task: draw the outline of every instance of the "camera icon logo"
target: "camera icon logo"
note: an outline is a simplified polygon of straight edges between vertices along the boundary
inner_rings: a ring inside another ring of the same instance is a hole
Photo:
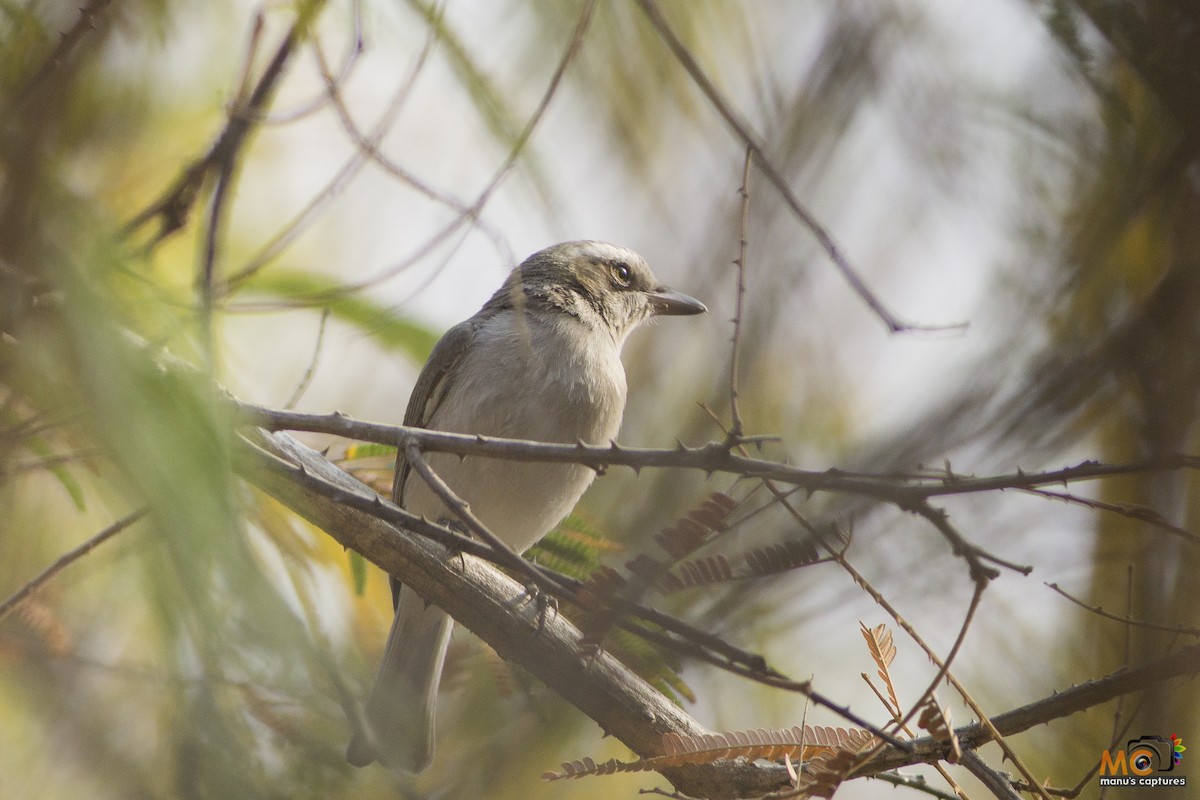
[[[1169,772],[1174,770],[1176,762],[1175,741],[1154,734],[1128,741],[1125,749],[1130,770],[1137,775],[1147,775],[1153,772]]]

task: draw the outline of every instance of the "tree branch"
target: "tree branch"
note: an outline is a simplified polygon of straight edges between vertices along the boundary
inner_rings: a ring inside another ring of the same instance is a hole
[[[367,512],[304,489],[292,476],[298,471],[315,474],[349,494],[378,503],[378,495],[284,433],[260,437],[256,447],[240,439],[238,468],[247,478],[344,545],[355,550],[404,582],[429,602],[434,603],[508,659],[517,662],[641,756],[660,754],[662,735],[671,732],[694,736],[709,732],[609,654],[580,651],[581,633],[561,615],[548,615],[539,626],[525,604],[517,603],[525,588],[472,555],[459,554],[424,538],[407,535]],[[664,771],[664,775],[681,791],[696,797],[727,798],[742,796],[748,787],[770,788],[773,776],[749,764],[726,763],[682,767]]]
[[[346,546],[355,549],[441,607],[503,655],[521,665],[643,757],[661,753],[661,736],[669,731],[689,735],[706,732],[701,725],[606,653],[583,653],[578,646],[582,634],[561,616],[548,617],[540,634],[536,623],[515,600],[524,594],[524,588],[471,555],[462,555],[424,538],[407,535],[360,507],[315,493],[294,478],[301,473],[316,476],[368,505],[382,502],[375,493],[287,435],[261,435],[257,448],[242,442],[238,468],[246,477]],[[1172,678],[1200,671],[1200,644],[1134,669],[1125,669],[955,731],[964,748],[978,748],[1000,735],[1007,737]],[[670,769],[663,773],[680,791],[695,797],[726,798],[769,791],[789,785],[783,766],[728,761]],[[853,772],[856,778],[919,763],[937,761],[945,757],[946,743],[927,736],[905,744],[911,751],[889,746]],[[443,530],[416,517],[416,526]]]

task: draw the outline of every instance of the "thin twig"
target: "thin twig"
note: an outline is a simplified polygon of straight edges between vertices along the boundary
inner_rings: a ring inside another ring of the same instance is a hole
[[[543,587],[552,582],[539,566],[523,558],[506,542],[501,539],[473,514],[468,505],[431,467],[416,444],[410,443],[403,448],[408,463],[447,507],[469,530],[487,543],[502,557],[504,564],[529,578],[533,586]]]
[[[1058,500],[1092,509],[1110,512],[1147,524],[1178,536],[1193,544],[1200,544],[1200,535],[1173,523],[1149,507],[1107,502],[1063,492],[1058,492],[1040,488],[1029,488],[1022,490],[1041,497]]]
[[[342,115],[344,105],[330,82],[330,76],[325,75],[327,94],[337,114],[358,144],[355,152],[321,190],[315,194],[303,208],[268,240],[239,268],[226,279],[227,291],[250,279],[281,253],[328,204],[331,200],[343,191],[378,151],[378,145],[391,128],[423,71],[437,41],[436,28],[431,28],[421,49],[372,128],[366,134],[353,126],[353,121]],[[461,212],[462,203],[440,192],[396,165],[394,176],[435,202],[445,204]],[[317,294],[302,303],[290,302],[295,306],[324,304],[335,298]]]
[[[294,408],[312,382],[322,352],[327,324],[331,311],[326,307],[321,315],[316,341],[314,345],[311,359],[304,373],[285,406],[289,410]]]
[[[342,86],[349,80],[365,50],[362,14],[362,0],[351,0],[351,42],[336,73],[331,75],[328,69],[321,42],[316,36],[311,40],[310,44],[327,85],[317,96],[287,112],[269,114],[262,122],[269,125],[282,125],[291,123],[311,115],[324,108],[339,92]]]
[[[1045,583],[1046,586],[1076,605],[1095,615],[1121,623],[1127,626],[1174,633],[1190,636],[1200,636],[1200,628],[1151,622],[1144,620],[1135,619],[1127,615],[1122,615],[1107,611],[1098,605],[1091,605],[1067,592],[1056,583]],[[1126,656],[1126,662],[1129,654],[1127,649]]]
[[[91,552],[94,548],[128,528],[147,514],[149,509],[142,508],[116,521],[75,548],[63,555],[36,577],[24,585],[0,605],[0,619],[39,588],[68,566]]]
[[[814,236],[828,257],[855,292],[887,327],[892,333],[912,331],[941,331],[964,328],[964,324],[925,326],[903,321],[889,310],[874,294],[846,257],[832,235],[808,208],[795,195],[787,181],[769,158],[765,148],[747,120],[729,103],[670,26],[655,0],[637,0],[638,4],[668,47],[712,105],[753,155],[757,166],[775,188],[798,219]]]
[[[753,161],[753,151],[747,146],[739,191],[741,196],[738,256],[734,263],[736,267],[736,288],[730,366],[729,384],[731,427],[728,433],[728,441],[733,442],[739,441],[744,433],[743,422],[740,413],[738,399],[739,351],[744,306],[746,255],[748,241],[749,203],[750,199],[749,186],[750,169]]]
[[[882,772],[869,777],[897,786],[912,789],[930,796],[938,800],[963,800],[966,794],[952,794],[941,790],[936,787],[929,785],[923,775],[908,775],[890,771]]]
[[[574,60],[581,48],[596,5],[596,0],[588,0],[583,7],[569,42],[538,104],[525,126],[517,136],[507,156],[473,202],[451,222],[435,233],[415,251],[396,264],[358,281],[346,284],[329,291],[317,293],[304,298],[305,302],[320,304],[379,285],[421,260],[467,224],[476,221],[493,195],[517,163],[557,93],[567,68]]]
[[[1038,783],[1004,738],[994,721],[990,720],[975,700],[947,668],[947,663],[938,657],[935,651],[920,637],[912,626],[871,583],[848,562],[843,555],[838,561],[855,582],[869,594],[875,602],[889,614],[921,648],[955,689],[980,720],[979,724],[1002,749],[1007,757],[1016,765],[1026,779],[1034,786]],[[958,737],[963,747],[968,747],[969,743]],[[966,627],[960,630],[959,641],[965,633]],[[976,595],[981,590],[977,582]],[[867,761],[867,765],[873,762]]]
[[[311,23],[326,0],[309,0],[297,10],[297,18],[279,46],[244,104],[231,110],[228,122],[206,153],[185,168],[179,177],[158,199],[128,222],[122,229],[127,237],[151,220],[160,219],[160,226],[148,246],[153,247],[184,226],[203,187],[213,173],[223,174],[227,183],[234,170],[238,153],[263,117],[263,110],[268,106],[297,46],[305,37]],[[206,252],[200,271],[201,281],[205,274],[216,269],[207,263],[210,257]]]
[[[935,693],[937,687],[948,674],[950,666],[958,655],[982,598],[986,585],[976,583],[971,600],[954,642],[946,657],[942,662],[937,673],[926,690],[922,693],[902,720],[903,724],[911,720]]]

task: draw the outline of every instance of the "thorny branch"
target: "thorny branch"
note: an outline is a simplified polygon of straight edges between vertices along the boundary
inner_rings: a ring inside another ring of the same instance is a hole
[[[1195,637],[1200,636],[1200,628],[1180,625],[1174,625],[1135,619],[1128,615],[1122,615],[1107,611],[1100,606],[1089,604],[1064,590],[1056,583],[1046,583],[1045,585],[1074,604],[1098,616],[1134,627],[1180,634]]]
[[[90,0],[87,5],[79,8],[79,15],[70,29],[63,33],[54,49],[38,69],[17,94],[14,100],[14,107],[19,109],[40,91],[43,83],[59,70],[78,47],[85,36],[97,28],[97,21],[111,3],[111,0]]]
[[[753,151],[748,147],[746,151],[739,194],[741,195],[738,252],[737,258],[734,262],[737,275],[731,349],[729,384],[731,427],[727,435],[730,442],[736,442],[741,438],[744,432],[738,399],[738,384],[740,361],[739,357],[744,305],[745,287],[746,255],[748,240],[749,208],[750,195],[749,190],[749,180],[753,157]]]
[[[721,472],[753,478],[769,478],[814,492],[823,491],[853,494],[891,502],[1082,482],[1113,476],[1200,469],[1200,455],[1176,454],[1135,462],[1106,464],[1089,460],[1072,467],[1039,472],[1019,472],[981,477],[942,473],[869,473],[838,470],[806,470],[784,463],[732,454],[723,443],[713,442],[701,446],[661,449],[628,447],[614,443],[608,445],[560,444],[452,433],[358,420],[340,413],[310,414],[233,401],[243,422],[275,431],[285,430],[321,433],[357,440],[397,446],[412,440],[424,451],[451,452],[461,455],[483,455],[511,460],[582,464],[594,467],[625,466],[638,471],[646,467],[695,469],[708,473]]]

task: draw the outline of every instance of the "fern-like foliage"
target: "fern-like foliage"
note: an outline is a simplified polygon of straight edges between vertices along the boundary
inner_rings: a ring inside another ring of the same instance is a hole
[[[893,718],[899,719],[901,711],[899,701],[889,668],[897,652],[890,629],[882,623],[873,628],[869,628],[860,621],[860,629],[878,669],[877,673],[883,682],[887,692],[885,704]],[[864,672],[862,676],[869,685],[875,688],[868,676]]]
[[[737,502],[723,493],[715,492],[681,518],[655,536],[655,540],[672,560],[680,560],[705,543],[713,534],[725,530],[727,518],[737,506]]]
[[[799,763],[848,751],[852,756],[876,742],[874,735],[864,730],[804,725],[778,729],[763,729],[689,736],[673,733],[663,736],[663,755],[626,762],[615,759],[599,763],[589,758],[563,763],[560,772],[545,772],[542,777],[548,781],[589,776],[655,770],[693,764],[704,764],[740,758],[780,761],[786,757]]]
[[[611,600],[619,591],[626,597],[635,598],[656,585],[669,571],[674,563],[689,555],[727,527],[727,518],[737,506],[737,502],[723,493],[715,492],[674,523],[655,536],[655,541],[669,557],[665,560],[641,554],[625,564],[629,578],[610,567],[600,567],[590,575],[579,592],[578,603],[592,612],[581,623],[585,643],[599,645],[615,623],[618,614]]]
[[[821,558],[814,542],[789,541],[752,549],[731,558],[720,554],[683,561],[661,575],[655,583],[655,588],[660,592],[666,594],[700,586],[740,579],[766,576],[780,573],[819,562]]]
[[[694,691],[684,680],[681,674],[682,665],[679,655],[650,643],[641,637],[617,627],[606,638],[606,650],[677,705],[682,705],[683,701],[695,702],[696,698]],[[647,623],[647,627],[656,627]]]
[[[556,571],[582,580],[600,567],[602,558],[607,554],[620,551],[623,547],[608,536],[588,518],[577,513],[572,513],[559,523],[557,527],[531,548],[526,555],[533,561]]]

